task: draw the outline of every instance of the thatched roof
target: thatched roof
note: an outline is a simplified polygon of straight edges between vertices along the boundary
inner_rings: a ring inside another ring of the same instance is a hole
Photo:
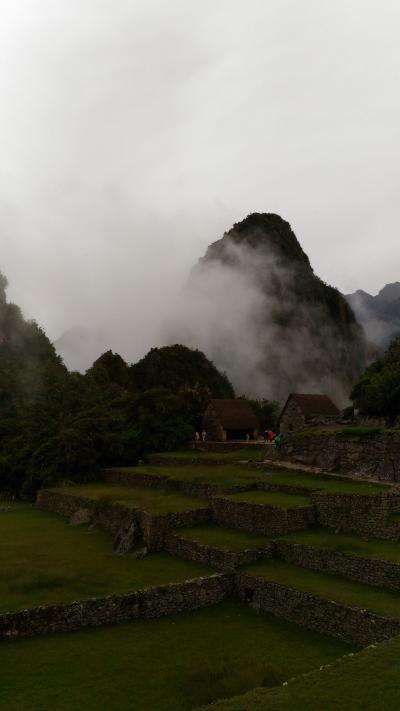
[[[236,399],[212,399],[210,403],[216,414],[223,428],[233,430],[242,430],[247,429],[251,430],[259,428],[258,420],[250,406],[245,400]]]
[[[329,397],[327,395],[319,394],[291,394],[288,399],[282,412],[282,416],[288,404],[292,399],[295,400],[304,415],[308,417],[327,416],[325,417],[336,416],[339,414],[339,410]]]

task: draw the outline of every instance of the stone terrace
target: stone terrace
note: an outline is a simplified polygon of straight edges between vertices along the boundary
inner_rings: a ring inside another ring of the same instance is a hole
[[[211,566],[221,578],[205,578],[204,591],[200,593],[202,604],[211,604],[213,600],[235,592],[250,605],[327,634],[362,646],[400,633],[400,526],[396,515],[400,508],[400,498],[397,489],[375,483],[294,471],[259,470],[252,465],[233,463],[230,456],[224,464],[222,451],[217,461],[194,461],[192,452],[189,463],[171,465],[171,458],[158,456],[159,465],[115,469],[105,472],[103,482],[85,487],[69,487],[40,492],[37,504],[42,509],[56,511],[68,519],[83,513],[89,523],[108,529],[118,540],[128,532],[127,549],[164,550],[174,557]],[[134,601],[127,606],[132,616],[140,609]],[[93,624],[93,614],[86,624]]]

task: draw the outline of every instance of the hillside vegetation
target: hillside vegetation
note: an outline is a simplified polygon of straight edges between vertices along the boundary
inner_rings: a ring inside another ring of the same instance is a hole
[[[192,438],[209,397],[233,397],[233,389],[225,374],[220,373],[203,353],[178,345],[153,350],[135,366],[128,366],[120,356],[109,351],[101,356],[84,375],[68,371],[42,329],[34,321],[26,321],[17,305],[8,302],[6,296],[7,279],[0,274],[0,495],[24,494],[30,496],[44,483],[48,484],[61,478],[82,482],[92,479],[101,466],[131,464],[148,452],[173,449]]]

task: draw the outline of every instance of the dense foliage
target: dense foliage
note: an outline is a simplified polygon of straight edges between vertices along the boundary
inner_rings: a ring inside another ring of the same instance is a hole
[[[128,366],[120,356],[109,351],[101,356],[84,375],[67,370],[43,331],[36,323],[24,320],[19,308],[6,300],[6,280],[0,273],[0,493],[33,495],[43,483],[50,483],[58,479],[84,481],[95,477],[99,467],[115,464],[132,464],[148,452],[164,449],[174,449],[191,438],[210,397],[233,396],[233,390],[226,376],[220,373],[202,353],[179,345],[153,350],[135,366]]]
[[[226,375],[220,373],[201,351],[191,349],[179,344],[160,348],[154,348],[141,360],[131,367],[132,381],[136,390],[144,390],[166,386],[173,391],[202,387],[207,387],[213,392],[213,397],[222,398],[234,398],[233,388]]]
[[[400,336],[392,342],[386,353],[367,368],[365,374],[353,389],[351,396],[357,409],[364,415],[384,417],[389,424],[394,424],[400,416]]]

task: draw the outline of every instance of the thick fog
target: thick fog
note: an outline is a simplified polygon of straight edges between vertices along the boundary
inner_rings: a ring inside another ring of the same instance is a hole
[[[182,310],[182,291],[192,266],[214,240],[250,212],[276,212],[290,222],[318,275],[348,293],[360,288],[375,294],[386,282],[399,280],[399,135],[400,5],[394,0],[303,0],[216,0],[118,0],[3,0],[0,33],[0,142],[0,268],[10,280],[9,297],[21,305],[26,316],[37,320],[64,351],[69,366],[83,369],[106,348],[113,348],[131,362],[171,336],[168,326]],[[249,295],[257,309],[257,294],[238,280],[236,294],[238,322],[246,328],[247,317],[239,308]]]

